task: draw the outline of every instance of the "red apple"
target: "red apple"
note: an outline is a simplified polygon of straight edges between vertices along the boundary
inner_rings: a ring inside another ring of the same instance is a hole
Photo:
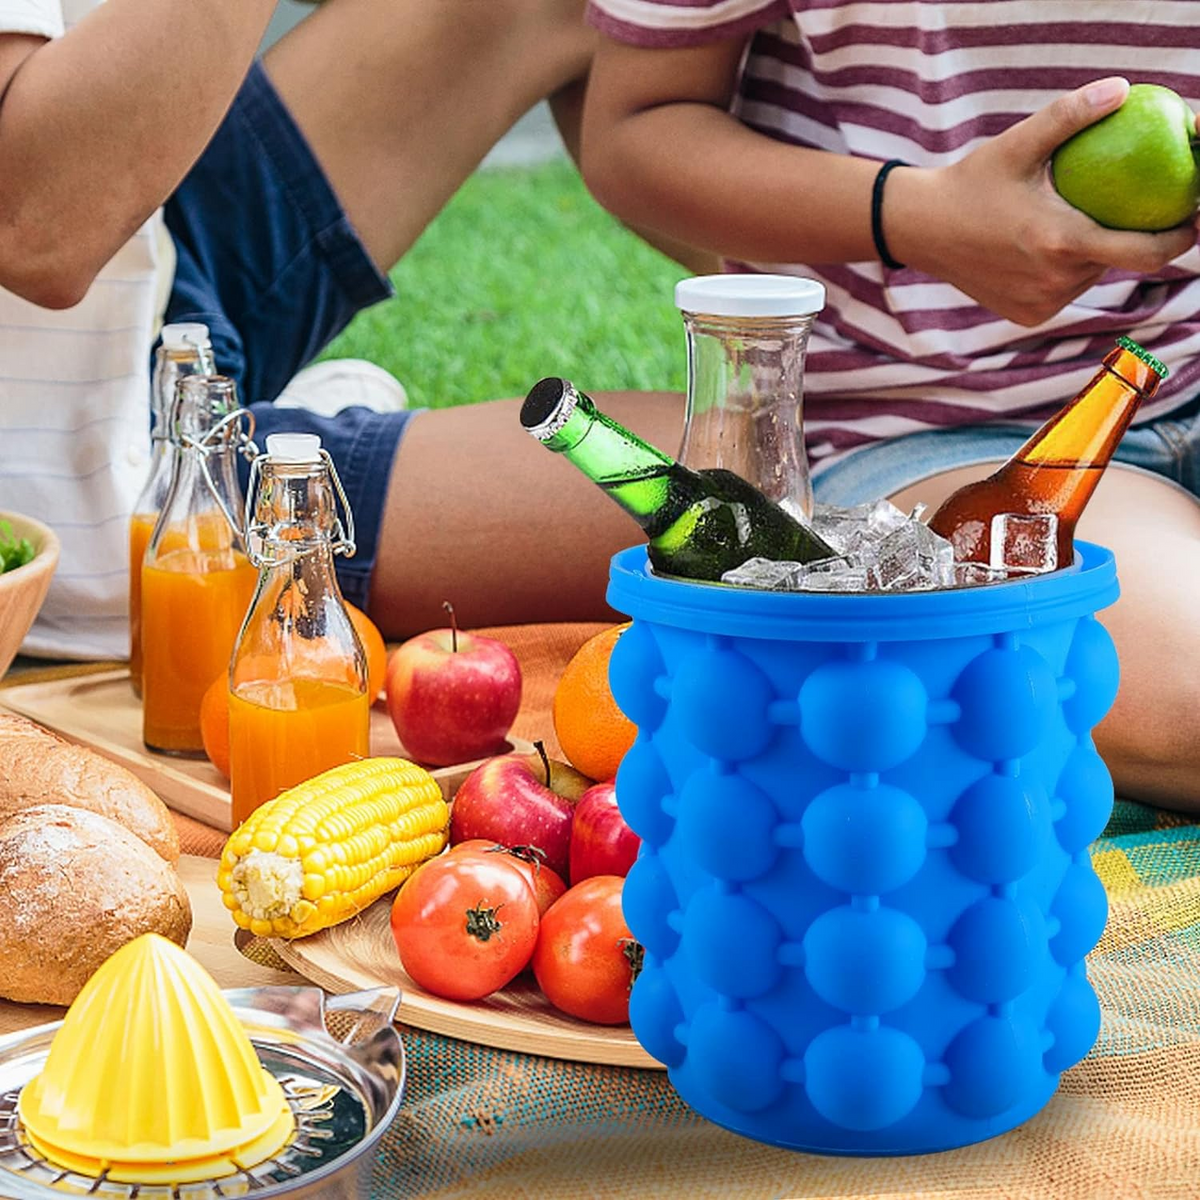
[[[575,802],[592,786],[592,781],[564,762],[548,759],[540,754],[511,754],[494,758],[476,768],[463,782],[455,796],[451,811],[450,845],[483,837],[505,846],[532,847],[541,852],[543,863],[560,876],[566,875]]]
[[[471,761],[501,751],[521,703],[522,681],[519,665],[510,647],[499,641],[450,629],[438,629],[417,636],[402,644],[390,657],[386,678],[386,703],[395,729],[408,754],[421,763],[442,766]]]
[[[569,876],[572,887],[590,877],[603,875],[626,876],[637,856],[641,840],[626,824],[617,807],[614,780],[597,784],[584,793],[575,807],[569,854]]]

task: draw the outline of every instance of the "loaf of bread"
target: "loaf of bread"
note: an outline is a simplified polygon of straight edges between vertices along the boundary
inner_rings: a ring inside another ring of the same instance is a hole
[[[34,805],[56,804],[87,810],[111,819],[136,835],[168,862],[175,863],[180,853],[178,832],[165,805],[154,792],[129,771],[94,752],[71,743],[23,717],[0,712],[0,822]]]
[[[142,933],[156,932],[184,946],[192,924],[188,896],[174,868],[124,827],[93,811],[56,805],[30,807],[0,823],[0,996],[20,1002],[68,1005],[92,973],[116,950]]]

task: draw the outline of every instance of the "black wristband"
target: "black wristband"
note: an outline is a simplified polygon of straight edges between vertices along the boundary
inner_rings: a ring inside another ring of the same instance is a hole
[[[892,257],[887,246],[882,227],[882,203],[884,187],[887,177],[894,168],[908,166],[904,161],[893,159],[885,162],[880,166],[874,181],[871,203],[871,228],[875,249],[879,258],[885,267],[894,270],[904,269],[904,265]]]

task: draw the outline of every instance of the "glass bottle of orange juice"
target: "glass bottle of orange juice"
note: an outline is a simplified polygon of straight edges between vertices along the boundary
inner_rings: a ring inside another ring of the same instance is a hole
[[[174,448],[171,484],[144,556],[141,577],[141,636],[143,659],[143,742],[153,750],[198,757],[203,751],[199,715],[203,692],[228,669],[230,655],[254,590],[257,573],[247,557],[242,529],[243,505],[237,474],[237,455],[247,444],[234,381],[218,375],[192,375],[179,380],[170,423]]]
[[[353,554],[353,520],[330,457],[316,435],[292,433],[268,436],[266,453],[254,460],[246,518],[247,540],[259,573],[257,588],[230,663],[229,733],[233,823],[235,827],[263,802],[325,770],[369,755],[369,701],[365,652],[346,609],[334,571],[335,554]],[[344,526],[338,515],[338,499],[347,513]]]
[[[141,637],[140,632],[141,569],[146,547],[166,498],[171,476],[172,448],[169,433],[169,418],[178,380],[186,375],[214,373],[215,369],[208,327],[201,323],[173,323],[162,327],[160,345],[156,353],[151,389],[151,458],[148,476],[134,507],[129,530],[130,566],[129,604],[130,632],[130,677],[135,694],[142,695]]]

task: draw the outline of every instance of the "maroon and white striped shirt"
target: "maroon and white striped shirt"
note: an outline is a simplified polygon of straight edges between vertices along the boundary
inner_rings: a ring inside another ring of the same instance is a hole
[[[776,139],[833,152],[931,167],[948,164],[1069,90],[1112,73],[1173,88],[1195,108],[1200,106],[1200,0],[850,0],[589,0],[590,21],[615,39],[650,47],[688,46],[753,33],[733,110],[746,124]],[[925,429],[1000,421],[1036,424],[1084,386],[1119,333],[1128,334],[1154,352],[1172,371],[1154,400],[1139,411],[1138,424],[1153,421],[1192,398],[1200,378],[1200,251],[1195,248],[1152,277],[1113,271],[1048,322],[1030,329],[999,318],[956,288],[913,269],[889,270],[876,261],[837,265],[729,263],[726,268],[808,275],[825,283],[829,302],[814,327],[806,368],[806,431],[815,469],[856,446]]]

